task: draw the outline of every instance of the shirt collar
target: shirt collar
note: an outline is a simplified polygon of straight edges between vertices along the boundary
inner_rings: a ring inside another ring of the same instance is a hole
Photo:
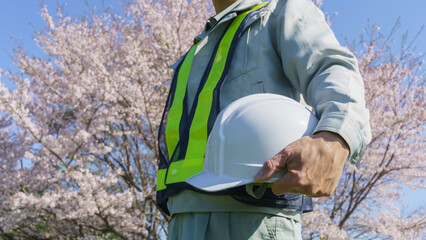
[[[216,15],[208,19],[206,23],[205,30],[207,31],[209,30],[222,20],[223,20],[227,19],[228,15],[231,19],[232,18],[236,16],[237,12],[239,12],[259,4],[262,1],[258,0],[238,0]]]

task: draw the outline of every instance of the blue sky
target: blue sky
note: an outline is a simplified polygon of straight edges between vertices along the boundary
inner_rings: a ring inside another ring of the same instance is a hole
[[[394,25],[398,18],[400,18],[401,26],[400,30],[396,36],[400,36],[407,30],[409,34],[409,38],[413,37],[423,25],[426,25],[426,18],[425,14],[426,6],[426,0],[324,0],[324,10],[331,14],[338,11],[338,14],[332,18],[332,28],[339,40],[344,36],[350,39],[357,39],[367,25],[369,19],[371,24],[376,24],[380,26],[381,30],[385,33],[389,33],[391,29]],[[426,32],[423,32],[417,40],[418,52],[426,52]]]
[[[388,33],[400,16],[401,27],[396,37],[400,36],[407,30],[409,34],[409,38],[412,38],[426,21],[425,13],[426,9],[426,0],[324,0],[324,11],[332,15],[336,12],[339,13],[332,18],[332,28],[340,42],[344,44],[344,36],[350,41],[357,39],[367,25],[368,19],[370,23],[379,25],[381,29],[384,33]],[[17,72],[18,70],[13,64],[9,56],[15,46],[15,41],[23,44],[24,49],[31,54],[37,56],[43,56],[43,54],[35,45],[32,41],[34,31],[43,29],[45,25],[39,14],[39,8],[38,1],[32,0],[10,0],[8,1],[2,1],[0,9],[0,68]],[[425,206],[426,198],[426,190],[413,192],[406,189],[404,191],[405,195],[404,200],[410,204],[403,210],[409,212],[421,206]],[[77,17],[86,11],[91,11],[86,5],[84,0],[69,0],[64,11],[72,16]],[[110,5],[119,8],[118,0],[86,0],[91,5],[95,5],[99,8],[106,7]],[[417,42],[417,52],[426,52],[426,31],[419,36]],[[50,13],[54,13],[58,4],[61,5],[68,1],[60,0],[43,0],[48,7]],[[2,79],[9,87],[10,85],[3,77]]]
[[[369,18],[371,23],[379,25],[384,33],[388,33],[398,18],[400,16],[401,28],[398,35],[402,35],[406,30],[409,31],[409,36],[413,36],[420,28],[422,25],[426,25],[426,18],[424,14],[426,7],[426,0],[324,0],[324,10],[332,15],[336,12],[339,13],[332,18],[332,28],[340,42],[344,44],[344,36],[350,40],[357,39],[367,25],[367,21]],[[4,69],[9,69],[16,71],[8,54],[11,53],[15,45],[15,41],[23,43],[25,50],[39,57],[42,53],[35,45],[32,41],[33,31],[42,29],[45,25],[39,14],[39,8],[38,1],[18,0],[12,1],[3,1],[0,10],[0,67]],[[90,11],[86,5],[84,0],[43,0],[47,5],[50,12],[54,14],[57,4],[61,5],[68,2],[64,10],[72,16],[76,16],[80,15],[85,11]],[[118,0],[86,0],[90,4],[94,4],[100,8],[111,5],[119,9]],[[426,32],[422,33],[417,42],[419,52],[426,52]]]

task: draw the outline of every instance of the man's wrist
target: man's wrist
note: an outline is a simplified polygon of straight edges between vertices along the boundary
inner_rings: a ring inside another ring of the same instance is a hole
[[[321,131],[314,133],[314,137],[322,138],[325,141],[329,143],[331,143],[336,147],[340,147],[341,149],[342,150],[346,152],[346,158],[349,156],[350,150],[349,146],[345,140],[338,134],[334,132],[328,131]]]

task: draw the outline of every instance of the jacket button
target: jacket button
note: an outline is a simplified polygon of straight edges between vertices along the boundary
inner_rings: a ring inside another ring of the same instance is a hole
[[[177,169],[173,169],[171,173],[173,177],[174,176],[177,174]]]

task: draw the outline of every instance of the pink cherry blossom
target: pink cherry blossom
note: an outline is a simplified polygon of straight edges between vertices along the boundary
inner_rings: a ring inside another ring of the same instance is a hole
[[[52,238],[57,239],[84,238],[157,239],[167,234],[167,218],[155,207],[155,191],[158,154],[156,144],[157,131],[172,73],[168,67],[184,53],[196,34],[201,31],[205,20],[211,13],[211,6],[203,0],[187,1],[166,0],[162,1],[131,1],[123,6],[126,13],[122,16],[109,12],[87,15],[84,21],[65,16],[61,11],[52,16],[44,6],[41,10],[41,16],[46,22],[48,27],[36,35],[35,41],[45,54],[44,58],[31,58],[22,48],[16,51],[13,59],[23,74],[15,75],[2,70],[1,74],[7,77],[18,86],[12,91],[0,83],[0,236],[8,238]]]

